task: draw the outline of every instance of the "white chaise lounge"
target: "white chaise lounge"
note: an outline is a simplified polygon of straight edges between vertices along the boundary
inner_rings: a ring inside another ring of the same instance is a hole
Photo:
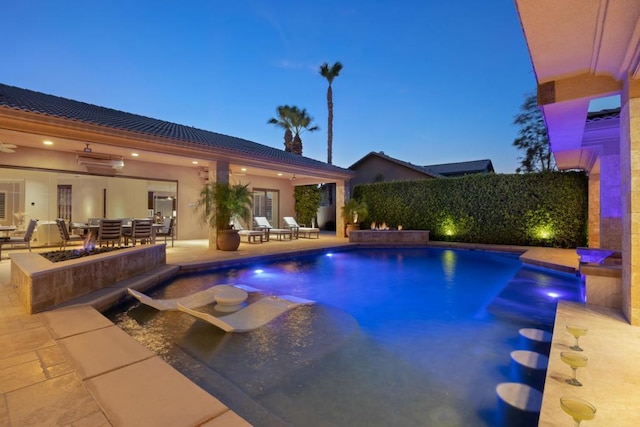
[[[137,299],[142,303],[161,311],[172,310],[178,310],[178,304],[191,308],[199,307],[213,303],[223,304],[222,311],[229,311],[233,308],[240,308],[239,304],[245,301],[247,297],[247,292],[259,292],[259,290],[250,286],[240,285],[216,285],[203,291],[182,297],[173,299],[154,299],[142,293],[130,288],[127,288],[128,293]]]
[[[282,240],[283,238],[288,236],[289,240],[292,240],[293,236],[292,230],[288,229],[281,229],[273,228],[269,222],[266,217],[258,217],[254,217],[254,221],[257,227],[264,231],[265,235],[265,240],[268,241],[270,240],[270,236],[272,235],[276,236],[278,240]]]
[[[288,295],[282,295],[280,296],[271,296],[263,298],[232,314],[217,317],[210,314],[194,310],[179,303],[177,305],[178,309],[197,318],[207,322],[227,332],[247,332],[262,327],[287,311],[301,305],[305,305],[316,304],[313,301]]]
[[[264,232],[259,230],[246,230],[239,221],[235,216],[232,220],[232,224],[234,229],[238,230],[239,236],[247,236],[247,242],[252,243],[250,242],[257,243],[259,240],[259,243],[263,243],[264,239]]]
[[[320,229],[316,228],[300,226],[297,222],[293,217],[283,217],[286,227],[292,230],[294,238],[303,237],[311,238],[315,234],[315,238],[319,238]]]

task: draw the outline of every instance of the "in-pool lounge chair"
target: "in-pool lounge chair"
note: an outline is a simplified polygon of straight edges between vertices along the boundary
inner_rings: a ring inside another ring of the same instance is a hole
[[[221,329],[226,332],[247,332],[262,327],[287,311],[292,309],[301,305],[311,305],[316,303],[310,300],[289,295],[282,295],[278,296],[271,296],[263,298],[232,314],[221,316],[216,316],[189,308],[180,303],[177,303],[177,309],[209,323]]]
[[[281,229],[273,228],[269,222],[266,217],[254,217],[254,221],[256,225],[259,229],[263,230],[265,234],[265,240],[269,241],[271,235],[277,236],[278,241],[284,239],[282,238],[288,236],[289,240],[292,240],[293,236],[292,230],[288,229]]]
[[[257,243],[259,240],[259,243],[263,243],[265,233],[260,230],[246,230],[241,224],[238,219],[234,216],[232,220],[232,224],[235,230],[239,230],[238,232],[239,236],[247,236],[247,242],[252,243],[250,242]]]
[[[302,237],[311,238],[315,234],[315,238],[319,238],[319,232],[320,232],[319,228],[316,228],[300,226],[297,222],[293,217],[283,217],[286,227],[292,230],[294,238]]]

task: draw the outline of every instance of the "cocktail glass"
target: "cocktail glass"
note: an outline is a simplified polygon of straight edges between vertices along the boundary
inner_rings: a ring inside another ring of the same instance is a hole
[[[566,325],[566,328],[569,333],[574,336],[575,340],[575,344],[569,348],[576,351],[584,351],[579,345],[579,337],[586,335],[589,330],[585,327],[577,325]]]
[[[579,382],[576,377],[578,368],[587,366],[588,358],[581,354],[573,352],[561,352],[560,356],[562,361],[567,364],[572,368],[573,372],[573,377],[566,380],[567,383],[576,386],[582,386],[582,383]]]
[[[579,427],[581,421],[587,420],[591,420],[595,417],[596,409],[592,404],[580,398],[567,396],[560,397],[560,403],[563,411],[572,417],[575,422],[575,427]]]

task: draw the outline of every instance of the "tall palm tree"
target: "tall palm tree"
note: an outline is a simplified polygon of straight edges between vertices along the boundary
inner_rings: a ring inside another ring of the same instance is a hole
[[[329,83],[327,93],[328,118],[327,139],[328,158],[327,162],[332,165],[332,155],[333,133],[333,110],[332,87],[333,79],[338,76],[343,67],[343,66],[339,61],[334,63],[330,68],[326,62],[320,66],[320,74],[327,79],[328,83]]]
[[[292,127],[292,107],[286,105],[282,106],[277,106],[277,118],[273,118],[269,119],[268,123],[273,124],[284,129],[284,139],[285,151],[290,152],[292,151],[293,138]]]
[[[313,119],[307,112],[306,109],[301,109],[295,106],[290,106],[286,105],[277,107],[278,119],[272,118],[267,122],[285,128],[285,151],[289,151],[302,156],[302,142],[300,134],[305,131],[313,132],[320,128],[317,126],[311,126]],[[287,132],[289,130],[289,135],[293,135],[288,147]]]

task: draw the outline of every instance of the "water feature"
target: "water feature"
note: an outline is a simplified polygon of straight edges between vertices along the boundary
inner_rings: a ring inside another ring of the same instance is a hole
[[[216,328],[180,312],[159,312],[138,303],[107,314],[118,325],[256,426],[339,426],[442,425],[451,426],[492,425],[496,418],[496,384],[509,380],[510,352],[521,345],[517,331],[522,327],[551,327],[557,299],[581,300],[579,278],[564,274],[523,267],[516,257],[490,252],[426,249],[366,249],[321,255],[181,277],[148,294],[155,298],[177,298],[217,284],[240,283],[264,290],[264,294],[250,294],[249,303],[265,295],[288,294],[318,301],[314,306],[296,308],[261,329],[243,334],[226,334]],[[199,309],[215,314],[211,306]]]

